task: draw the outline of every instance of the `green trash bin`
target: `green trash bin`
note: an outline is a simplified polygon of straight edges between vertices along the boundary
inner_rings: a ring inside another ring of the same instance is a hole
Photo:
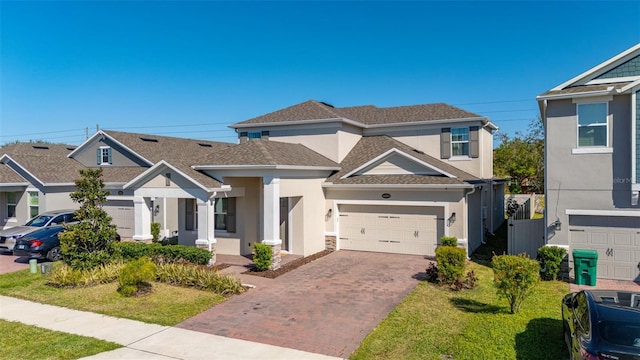
[[[573,251],[575,284],[580,285],[596,286],[598,252],[596,250],[580,249],[574,249]]]

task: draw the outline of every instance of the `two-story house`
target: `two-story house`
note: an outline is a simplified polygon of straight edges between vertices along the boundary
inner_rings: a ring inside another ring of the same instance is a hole
[[[386,108],[367,106],[340,108],[316,101],[309,101],[232,125],[240,140],[234,144],[100,130],[77,148],[64,148],[64,164],[72,164],[59,181],[69,185],[81,167],[101,167],[110,193],[106,207],[118,225],[122,237],[137,240],[150,240],[150,222],[159,222],[165,236],[177,234],[181,244],[207,243],[223,254],[251,254],[253,243],[262,242],[292,253],[306,256],[327,248],[388,252],[433,256],[441,236],[454,236],[471,252],[481,244],[485,232],[492,232],[504,221],[503,182],[492,178],[492,133],[497,127],[486,118],[446,104],[434,104]],[[16,160],[9,146],[0,162],[0,208],[9,208],[8,199],[27,199],[23,193],[38,189],[40,197],[47,198],[51,184],[39,182],[31,169],[39,163]],[[12,212],[16,216],[28,215],[18,207]]]
[[[640,43],[614,57],[538,96],[538,100],[545,129],[545,150],[546,244],[563,246],[569,249],[593,249],[598,251],[597,277],[638,281],[640,274],[640,209],[638,199],[640,191]]]

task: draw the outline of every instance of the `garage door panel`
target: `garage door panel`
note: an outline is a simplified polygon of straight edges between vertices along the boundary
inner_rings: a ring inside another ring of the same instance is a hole
[[[132,238],[134,234],[134,228],[135,224],[133,204],[132,201],[125,201],[120,200],[116,201],[109,201],[102,207],[112,219],[113,224],[117,225],[117,233],[123,238]]]
[[[612,221],[610,227],[600,226],[572,226],[570,229],[570,244],[572,249],[592,249],[598,251],[598,278],[604,278],[626,280],[635,280],[640,274],[638,267],[640,260],[640,229],[636,228],[625,228],[620,226],[616,221]],[[593,223],[602,224],[607,223],[601,219]],[[573,222],[572,217],[569,222]]]
[[[339,210],[340,248],[345,249],[409,254],[434,255],[438,237],[438,222],[437,215],[442,213],[442,209],[427,207],[393,206],[347,205],[340,205]]]

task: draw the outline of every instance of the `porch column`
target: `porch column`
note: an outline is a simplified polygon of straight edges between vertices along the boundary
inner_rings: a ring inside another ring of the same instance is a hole
[[[140,196],[134,196],[133,203],[134,201],[134,215],[135,221],[134,225],[135,235],[133,236],[133,240],[138,241],[144,241],[152,239],[151,231],[151,211],[150,209],[151,203],[150,199]]]
[[[280,218],[280,185],[279,187],[280,178],[276,177],[269,177],[265,176],[263,179],[263,218],[264,238],[262,243],[272,247],[272,263],[270,269],[274,270],[280,268],[280,253],[282,241],[280,238],[280,228],[279,224]]]
[[[198,215],[198,238],[196,241],[196,246],[203,248],[205,248],[213,254],[209,265],[215,264],[216,260],[216,251],[215,247],[216,243],[215,234],[215,223],[214,208],[215,200],[213,199],[202,201],[201,199],[197,199]]]

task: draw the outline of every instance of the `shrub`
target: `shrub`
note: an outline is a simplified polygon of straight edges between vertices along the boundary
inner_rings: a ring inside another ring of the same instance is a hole
[[[446,284],[450,285],[461,279],[464,273],[466,260],[466,251],[462,248],[446,246],[436,248],[436,257],[438,273],[438,281],[441,285]]]
[[[523,255],[501,255],[493,257],[492,262],[494,277],[494,284],[497,289],[498,295],[507,299],[510,305],[510,312],[513,314],[517,313],[531,290],[539,280],[540,264],[536,261],[528,258]]]
[[[241,293],[244,289],[239,280],[229,275],[221,275],[215,270],[202,266],[198,266],[190,264],[181,264],[174,263],[170,264],[159,264],[157,267],[157,281],[173,285],[193,287],[204,290],[209,290],[222,295],[227,295]]]
[[[457,239],[456,237],[442,236],[441,239],[441,244],[442,246],[457,247]]]
[[[151,289],[151,283],[156,277],[156,265],[147,258],[139,258],[141,259],[134,260],[125,265],[121,270],[119,276],[119,283],[118,292],[127,297],[138,295]]]
[[[259,243],[254,243],[254,254],[253,261],[258,271],[264,271],[268,269],[271,265],[272,251],[271,246],[265,244]]]
[[[542,246],[538,251],[538,256],[541,268],[540,273],[542,280],[556,280],[558,275],[560,271],[560,266],[567,251],[563,248],[555,246]]]
[[[437,282],[438,276],[438,269],[435,263],[431,262],[426,270],[425,279],[426,281],[434,283]]]
[[[152,222],[151,225],[151,229],[152,241],[155,243],[159,241],[160,235],[160,224],[156,222]]]
[[[59,235],[63,256],[63,261],[75,269],[89,269],[106,263],[110,260],[107,251],[110,243],[116,239],[116,226],[111,223],[111,218],[102,207],[110,191],[105,190],[102,178],[102,169],[80,169],[80,179],[75,181],[76,190],[70,194],[70,198],[80,206],[73,214],[79,223],[65,226],[66,230]]]
[[[148,244],[132,242],[111,243],[112,254],[114,258],[126,260],[125,261],[142,257],[148,257],[157,263],[170,262],[186,262],[201,265],[207,265],[212,256],[211,252],[205,249],[201,249],[194,246],[176,245],[168,245],[164,246],[159,243]]]
[[[74,269],[66,264],[56,264],[51,272],[47,276],[46,284],[56,287],[65,287],[69,288],[90,286],[100,284],[110,283],[118,279],[120,270],[124,267],[124,263],[120,262],[114,262],[98,266],[86,270]]]

